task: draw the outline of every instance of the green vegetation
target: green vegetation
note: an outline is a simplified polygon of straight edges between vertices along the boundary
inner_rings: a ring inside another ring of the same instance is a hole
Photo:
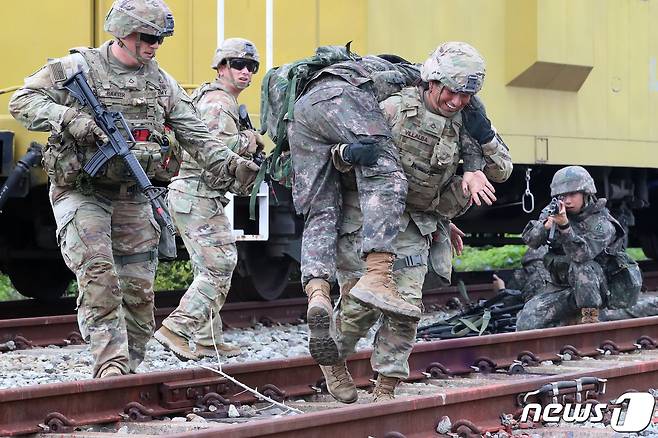
[[[465,247],[462,255],[454,259],[453,265],[456,271],[474,271],[485,270],[508,269],[515,269],[521,267],[521,260],[527,249],[524,245],[506,245],[501,247],[483,247],[479,248],[471,247]],[[634,260],[646,260],[647,258],[640,248],[630,248],[626,251]]]
[[[500,247],[486,247],[482,248],[466,247],[462,255],[454,258],[454,266],[457,271],[492,270],[501,269],[514,269],[521,266],[521,259],[525,253],[526,247],[522,245],[508,245]],[[156,291],[162,290],[183,289],[188,287],[193,279],[193,271],[189,261],[160,262],[156,275],[155,286]],[[0,274],[0,301],[15,300],[25,298],[14,290],[8,277]],[[628,248],[627,253],[636,260],[646,260],[645,256],[640,248]],[[65,295],[73,296],[77,295],[77,284],[72,281]]]
[[[156,291],[161,290],[186,289],[190,285],[193,279],[193,272],[191,264],[189,261],[175,261],[171,262],[163,262],[159,264],[154,287]]]

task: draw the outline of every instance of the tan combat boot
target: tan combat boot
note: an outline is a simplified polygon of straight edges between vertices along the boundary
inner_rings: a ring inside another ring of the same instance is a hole
[[[399,378],[388,377],[378,374],[376,384],[373,393],[373,401],[376,402],[392,400],[395,398],[395,388],[399,382]]]
[[[387,313],[407,317],[415,320],[419,320],[421,315],[421,310],[417,307],[403,300],[398,293],[397,288],[392,276],[392,267],[394,260],[394,255],[389,253],[380,253],[372,252],[367,255],[366,262],[366,273],[350,291],[350,295],[356,300],[364,305],[375,308]]]
[[[579,324],[595,323],[599,322],[599,308],[580,308],[581,314]]]
[[[337,363],[339,359],[337,346],[330,333],[332,308],[330,296],[330,285],[326,280],[320,279],[312,279],[306,285],[305,290],[309,300],[308,304],[307,317],[309,329],[309,343],[308,345],[311,356],[321,365],[329,365]]]
[[[216,351],[214,346],[209,346],[197,344],[194,352],[197,356],[202,357],[217,357],[217,352],[219,353],[220,357],[232,357],[240,355],[242,351],[241,351],[240,347],[227,343],[221,342],[223,343],[216,344],[217,351]]]
[[[320,365],[320,368],[325,378],[327,389],[330,394],[338,401],[345,403],[352,403],[356,402],[358,397],[356,387],[346,366],[346,362],[344,360],[343,362],[333,365],[326,366]]]
[[[115,377],[123,375],[123,374],[121,370],[118,366],[114,365],[110,365],[101,371],[101,372],[98,377],[102,379],[104,378]]]
[[[168,350],[175,354],[179,359],[184,361],[191,360],[198,360],[199,358],[195,353],[191,351],[188,340],[176,334],[163,325],[160,329],[155,332],[154,338]]]

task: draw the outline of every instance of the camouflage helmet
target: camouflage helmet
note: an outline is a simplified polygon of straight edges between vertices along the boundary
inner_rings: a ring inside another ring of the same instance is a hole
[[[550,187],[551,187],[551,196],[558,196],[566,193],[577,192],[581,192],[592,195],[596,193],[596,187],[593,179],[586,169],[580,166],[568,166],[557,171],[553,177]]]
[[[259,57],[258,52],[254,44],[249,40],[241,38],[230,38],[223,41],[217,49],[213,58],[211,68],[216,69],[222,62],[222,61],[228,58],[239,58],[250,59],[259,62]]]
[[[161,37],[165,37],[173,35],[174,29],[174,19],[170,9],[163,0],[115,0],[105,19],[104,30],[118,38],[123,38],[134,32],[142,33]]]
[[[475,94],[482,88],[485,76],[485,61],[475,48],[465,42],[446,42],[437,48],[424,63],[421,69],[421,79],[426,82],[433,80],[439,81],[453,92]]]

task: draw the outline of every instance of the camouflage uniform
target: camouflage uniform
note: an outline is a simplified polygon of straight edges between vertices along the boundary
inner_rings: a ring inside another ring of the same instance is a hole
[[[321,278],[333,283],[335,276],[337,227],[341,213],[341,206],[339,174],[332,164],[331,149],[336,144],[348,144],[371,138],[377,142],[381,152],[376,165],[368,167],[359,166],[355,169],[361,203],[364,207],[364,231],[362,252],[393,252],[393,243],[399,227],[399,218],[403,211],[407,187],[397,151],[392,143],[390,131],[378,107],[375,86],[372,79],[374,73],[389,71],[405,75],[400,77],[408,85],[418,77],[378,57],[368,56],[358,61],[349,61],[335,64],[322,70],[316,79],[312,80],[304,93],[294,105],[295,119],[288,124],[288,135],[293,161],[294,174],[293,197],[297,212],[305,216],[301,259],[302,279],[304,285],[312,278]],[[389,214],[382,215],[384,208]]]
[[[655,295],[641,294],[636,303],[630,307],[619,309],[603,309],[600,314],[600,321],[612,321],[633,318],[649,317],[658,315],[658,296]]]
[[[581,192],[585,194],[586,203],[578,214],[568,214],[569,227],[564,230],[556,231],[556,236],[544,258],[544,264],[551,276],[551,283],[546,290],[528,301],[517,317],[517,331],[563,325],[574,318],[581,309],[597,309],[602,307],[621,308],[632,306],[637,300],[641,284],[641,276],[637,264],[627,256],[623,248],[624,230],[610,214],[605,205],[605,199],[596,200],[593,195],[596,191],[590,176],[581,166],[571,166],[558,171],[551,184],[552,196],[570,192]],[[547,244],[549,231],[544,228],[544,223],[549,215],[545,208],[538,220],[530,221],[524,230],[522,236],[526,244],[533,249]],[[573,183],[563,191],[555,189],[565,176]],[[586,175],[592,183],[585,188],[577,186],[582,175]]]
[[[405,210],[401,219],[400,231],[394,243],[396,258],[393,276],[400,294],[404,300],[418,307],[422,307],[422,287],[427,270],[431,244],[441,256],[432,259],[434,270],[445,279],[450,280],[452,252],[449,233],[450,219],[464,212],[470,205],[470,196],[464,196],[461,190],[461,177],[454,177],[460,158],[467,160],[473,159],[469,154],[480,149],[463,127],[460,112],[450,119],[426,110],[419,88],[409,87],[381,102],[380,106],[393,135],[409,185]],[[379,319],[382,323],[378,329],[371,361],[374,370],[387,377],[408,378],[408,358],[416,336],[417,321],[386,314],[362,305],[346,293],[363,272],[364,266],[359,254],[362,219],[354,183],[350,181],[352,174],[343,176],[342,186],[350,189],[343,191],[343,216],[339,231],[337,273],[342,295],[335,315],[337,344],[342,358],[353,352],[356,344]],[[511,175],[512,165],[507,149],[499,138],[495,137],[487,147],[496,153],[486,156],[480,152],[479,163],[486,162],[485,171],[488,177],[497,182],[504,182]],[[341,170],[348,170],[337,158],[334,153],[334,161]],[[495,154],[496,161],[489,158]],[[433,242],[433,233],[438,241]]]
[[[57,225],[57,236],[65,262],[76,275],[79,287],[78,319],[82,336],[90,342],[94,358],[93,373],[96,378],[109,369],[126,374],[136,369],[144,357],[146,344],[154,330],[153,303],[153,284],[157,262],[157,248],[161,228],[154,218],[150,203],[138,190],[120,158],[114,158],[94,179],[82,173],[81,168],[96,150],[93,135],[87,142],[73,136],[73,127],[80,129],[79,119],[86,124],[83,128],[96,133],[99,129],[88,117],[89,109],[80,105],[61,84],[80,68],[85,73],[95,94],[109,109],[122,111],[130,127],[151,130],[149,141],[136,143],[133,151],[150,176],[154,176],[161,159],[161,146],[152,140],[162,137],[165,123],[172,127],[181,145],[208,171],[207,180],[218,185],[232,183],[242,159],[212,137],[195,112],[190,99],[174,79],[151,61],[132,69],[121,64],[111,53],[112,40],[95,49],[78,48],[70,55],[54,60],[25,80],[25,85],[14,94],[10,102],[10,110],[13,116],[31,130],[51,132],[43,163],[51,182],[50,197]],[[106,29],[121,38],[134,31],[166,36],[173,32],[173,19],[166,5],[158,0],[117,0],[106,20]],[[131,16],[119,13],[128,10],[141,17],[137,25]]]
[[[507,283],[507,288],[521,291],[524,301],[527,301],[539,293],[541,293],[550,282],[550,273],[546,270],[543,260],[548,250],[548,246],[544,245],[536,249],[532,248],[528,248],[522,259],[522,268],[514,271],[511,278]]]
[[[223,191],[212,190],[203,181],[201,168],[188,154],[184,152],[180,173],[169,186],[168,203],[176,226],[184,242],[194,269],[194,279],[177,308],[163,321],[163,325],[177,335],[213,350],[213,345],[223,345],[222,324],[219,312],[225,301],[230,287],[232,274],[237,262],[237,251],[231,225],[223,209],[227,201]],[[241,155],[246,154],[250,139],[239,125],[238,102],[222,83],[224,79],[218,78],[211,83],[205,83],[193,93],[192,98],[198,112],[212,134],[222,143]],[[236,47],[252,46],[253,52],[244,59],[259,59],[252,42],[238,38],[232,38],[224,41],[218,49],[212,67],[216,68],[225,57],[245,57]],[[210,326],[210,314],[212,310],[213,327]]]

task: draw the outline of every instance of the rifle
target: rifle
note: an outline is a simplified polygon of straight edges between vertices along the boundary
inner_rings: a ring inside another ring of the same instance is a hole
[[[84,106],[88,106],[92,111],[94,120],[107,136],[109,140],[104,144],[98,144],[98,150],[84,167],[84,171],[93,177],[111,159],[115,157],[121,157],[143,194],[148,198],[159,218],[159,222],[167,228],[173,237],[175,230],[171,217],[168,212],[163,201],[165,189],[153,186],[145,172],[130,149],[130,145],[136,142],[128,125],[123,116],[120,112],[108,111],[100,102],[91,89],[83,72],[79,71],[64,83],[64,87]],[[123,128],[129,138],[129,142],[120,132],[119,127]]]
[[[553,197],[549,205],[542,210],[547,213],[549,217],[559,214],[560,209],[559,202],[559,197]],[[553,221],[550,231],[549,229],[548,244],[550,245],[554,242],[555,236],[556,223]]]
[[[25,155],[18,160],[14,168],[0,190],[0,214],[10,194],[16,186],[17,187],[24,176],[28,175],[31,167],[35,167],[42,159],[42,146],[36,142],[32,142]]]
[[[251,121],[245,104],[240,104],[238,109],[239,121],[240,128],[256,131]],[[260,166],[265,159],[265,154],[263,151],[259,151],[254,154],[252,161]]]
[[[496,296],[445,320],[417,328],[417,339],[441,339],[472,336],[479,336],[486,333],[498,333],[514,331],[516,322],[516,315],[524,306],[521,292],[516,290],[504,289]]]

